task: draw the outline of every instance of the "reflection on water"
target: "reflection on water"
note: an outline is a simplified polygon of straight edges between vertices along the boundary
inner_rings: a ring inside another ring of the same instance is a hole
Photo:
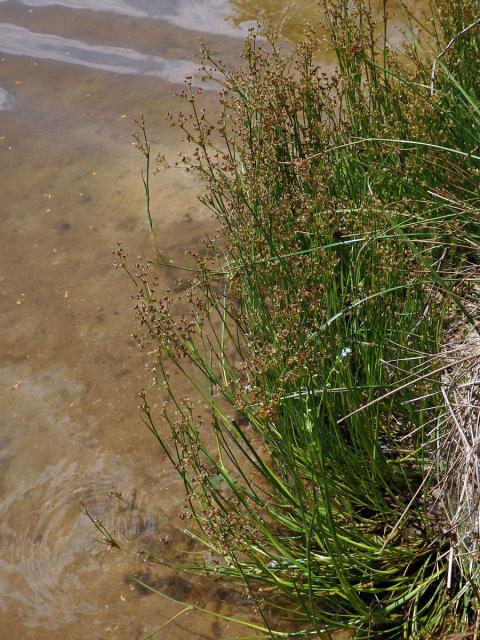
[[[13,105],[13,96],[11,95],[5,90],[0,87],[0,110],[5,110],[11,108]]]
[[[171,24],[185,29],[209,33],[244,37],[248,25],[239,23],[235,29],[230,20],[231,10],[228,0],[131,0],[127,3],[123,0],[21,0],[22,4],[33,7],[43,7],[51,5],[56,5],[72,9],[83,9],[95,11],[110,12],[140,18],[160,19]],[[0,0],[1,3],[9,0]]]
[[[190,61],[162,58],[126,48],[87,44],[78,40],[68,39],[53,34],[35,33],[17,25],[0,23],[0,52],[5,54],[25,56],[83,66],[89,68],[121,74],[139,74],[156,77],[174,83],[178,83],[180,79],[188,75],[195,75],[199,66]],[[197,85],[205,85],[198,81]]]
[[[116,13],[143,18],[148,17],[148,13],[135,7],[135,3],[128,3],[121,0],[20,0],[24,5],[32,7],[43,7],[51,5],[56,5],[72,9],[86,9],[96,11],[103,11]],[[0,2],[5,2],[9,0],[0,0]]]

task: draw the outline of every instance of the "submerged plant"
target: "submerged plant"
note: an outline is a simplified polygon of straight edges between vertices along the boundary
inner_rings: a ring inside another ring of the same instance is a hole
[[[221,83],[220,114],[210,121],[190,83],[182,94],[189,109],[171,122],[182,129],[193,150],[180,164],[203,178],[206,189],[203,200],[219,218],[222,242],[211,241],[197,258],[196,276],[182,302],[181,310],[158,290],[155,259],[131,277],[139,284],[137,310],[151,356],[155,382],[170,397],[159,419],[143,396],[143,419],[183,478],[192,534],[206,551],[199,563],[184,568],[240,582],[258,609],[262,623],[250,626],[265,637],[329,637],[335,630],[349,630],[354,638],[439,638],[453,631],[477,634],[480,623],[478,610],[479,470],[479,418],[475,388],[479,362],[478,311],[480,112],[478,2],[435,1],[428,33],[440,53],[432,75],[432,61],[413,43],[405,54],[394,51],[383,38],[388,25],[376,25],[367,1],[325,3],[322,14],[339,64],[336,72],[326,74],[316,60],[319,42],[313,31],[292,51],[284,52],[275,41],[260,41],[253,30],[245,43],[244,65],[233,71],[220,64],[204,48],[205,70]],[[179,398],[170,377],[175,369],[192,385],[192,398]],[[170,423],[171,437],[162,436],[157,419]]]

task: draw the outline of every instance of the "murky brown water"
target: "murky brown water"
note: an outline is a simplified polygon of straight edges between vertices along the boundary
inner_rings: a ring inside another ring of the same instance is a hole
[[[167,594],[221,609],[231,597],[217,586],[191,582],[168,571],[145,567],[139,559],[107,551],[93,540],[93,527],[80,508],[80,499],[113,530],[172,558],[186,543],[175,529],[182,494],[176,475],[138,420],[135,394],[145,383],[143,359],[128,336],[135,330],[127,280],[112,269],[111,250],[120,239],[133,255],[149,252],[140,176],[141,158],[130,144],[134,118],[143,110],[150,126],[155,150],[173,157],[177,149],[176,133],[164,125],[164,113],[175,108],[175,86],[193,67],[189,55],[196,49],[198,34],[206,34],[215,52],[224,59],[236,60],[246,28],[257,17],[272,19],[294,35],[316,10],[315,1],[193,0],[0,0],[0,352],[0,638],[14,640],[139,639],[179,610],[155,596],[142,593],[127,580],[130,573],[143,574]],[[175,171],[160,174],[154,181],[154,210],[159,243],[167,258],[180,262],[185,248],[195,246],[215,225],[196,200],[199,187],[187,176]],[[157,636],[171,639],[233,637],[237,631],[189,612]]]

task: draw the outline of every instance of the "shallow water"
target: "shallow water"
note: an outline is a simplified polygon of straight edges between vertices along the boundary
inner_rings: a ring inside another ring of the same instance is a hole
[[[141,158],[130,143],[134,119],[142,110],[150,126],[154,150],[173,158],[178,150],[177,134],[166,126],[163,114],[176,108],[173,93],[184,75],[195,67],[190,57],[200,33],[206,33],[215,53],[227,61],[237,59],[244,33],[256,17],[274,20],[287,36],[297,34],[316,9],[316,3],[299,1],[203,0],[0,0],[0,333],[0,637],[11,640],[141,638],[179,610],[131,583],[130,574],[140,575],[172,597],[200,602],[217,610],[244,611],[246,607],[218,585],[191,581],[170,571],[144,565],[140,559],[109,551],[94,540],[95,531],[81,509],[81,500],[116,533],[174,560],[188,544],[178,531],[181,490],[176,475],[138,420],[136,394],[147,382],[142,359],[129,335],[136,329],[131,312],[131,291],[125,278],[112,268],[111,250],[120,239],[134,256],[149,252],[140,175]],[[154,180],[153,199],[159,244],[167,259],[182,261],[184,249],[195,246],[216,225],[196,200],[200,187],[189,176],[173,171],[159,174]],[[189,612],[157,636],[171,639],[233,637],[237,631]],[[165,286],[171,285],[173,276],[164,274]]]

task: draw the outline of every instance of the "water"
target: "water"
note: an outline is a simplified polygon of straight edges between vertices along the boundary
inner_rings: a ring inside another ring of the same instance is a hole
[[[173,93],[184,75],[195,69],[191,56],[200,33],[206,34],[214,52],[226,61],[236,61],[245,32],[257,17],[272,19],[288,35],[295,36],[317,9],[314,1],[131,0],[0,0],[0,394],[0,639],[15,640],[139,639],[176,613],[178,608],[135,586],[128,577],[139,574],[171,597],[199,602],[218,611],[247,612],[248,607],[218,585],[197,582],[117,552],[111,552],[94,541],[93,525],[81,511],[81,500],[115,532],[174,561],[189,544],[180,532],[181,490],[177,477],[138,419],[136,394],[147,382],[142,359],[129,335],[135,331],[127,279],[113,269],[111,251],[118,239],[126,244],[132,257],[149,251],[140,174],[141,158],[130,143],[134,119],[142,110],[151,129],[153,150],[173,159],[178,151],[177,132],[166,127],[164,114],[177,108]],[[196,245],[216,224],[198,202],[199,185],[190,177],[172,170],[154,178],[153,198],[159,243],[167,258],[181,263],[185,249]],[[157,636],[171,639],[234,637],[238,630],[189,612]],[[173,274],[163,275],[165,288],[173,283]],[[213,102],[213,93],[206,91],[205,102]]]

